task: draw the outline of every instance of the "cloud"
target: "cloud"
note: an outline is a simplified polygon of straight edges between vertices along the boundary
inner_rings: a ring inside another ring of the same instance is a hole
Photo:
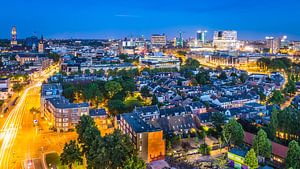
[[[117,17],[130,18],[137,18],[141,17],[137,15],[125,14],[117,14],[113,16]]]

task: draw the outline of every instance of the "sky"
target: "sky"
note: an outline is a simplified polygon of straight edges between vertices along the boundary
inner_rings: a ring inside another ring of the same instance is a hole
[[[213,31],[218,30],[237,30],[239,39],[263,39],[267,36],[281,36],[286,35],[293,40],[300,40],[300,0],[0,0],[0,38],[9,38],[12,25],[17,26],[18,38],[25,38],[34,35],[40,36],[42,33],[45,38],[85,38],[96,39],[107,38],[138,37],[142,35],[148,38],[152,34],[165,33],[169,39],[178,36],[178,32],[182,30],[184,38],[195,37],[196,30],[209,30],[208,38],[212,38]]]

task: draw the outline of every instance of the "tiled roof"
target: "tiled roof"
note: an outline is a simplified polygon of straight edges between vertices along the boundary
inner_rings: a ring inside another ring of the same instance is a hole
[[[286,158],[287,156],[288,147],[284,146],[274,142],[271,142],[272,146],[272,154],[278,156],[282,158]],[[255,136],[254,134],[248,132],[244,132],[244,139],[245,143],[252,145],[253,145],[253,140]]]

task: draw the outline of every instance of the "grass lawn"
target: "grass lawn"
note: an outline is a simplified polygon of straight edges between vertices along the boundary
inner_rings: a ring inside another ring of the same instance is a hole
[[[53,167],[53,169],[68,169],[68,166],[66,165],[61,165],[61,160],[60,162],[59,155],[56,153],[50,153],[45,155],[45,159],[46,163],[49,168]],[[75,169],[84,169],[83,165],[73,164],[72,168],[73,167]]]

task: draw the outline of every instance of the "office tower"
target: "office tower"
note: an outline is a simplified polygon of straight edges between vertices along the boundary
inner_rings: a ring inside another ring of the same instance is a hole
[[[237,31],[230,31],[226,30],[228,31],[216,31],[214,32],[213,43],[214,47],[218,50],[236,50],[237,48],[238,41],[237,38]]]
[[[197,43],[200,43],[205,44],[206,40],[206,35],[207,31],[203,31],[199,30],[201,31],[197,31],[197,38],[196,36]]]
[[[166,46],[167,42],[167,39],[165,34],[160,35],[158,34],[153,34],[151,37],[151,42],[152,46],[156,46],[161,47]]]
[[[273,53],[277,53],[277,52],[280,48],[281,43],[281,39],[280,38],[268,37],[270,36],[266,37],[266,48],[268,48],[270,53],[275,54]]]

